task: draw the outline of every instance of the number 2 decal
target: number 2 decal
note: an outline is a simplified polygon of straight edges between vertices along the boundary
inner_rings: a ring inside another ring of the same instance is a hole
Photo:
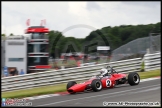
[[[106,87],[110,87],[111,85],[111,81],[112,80],[108,79],[106,81]]]

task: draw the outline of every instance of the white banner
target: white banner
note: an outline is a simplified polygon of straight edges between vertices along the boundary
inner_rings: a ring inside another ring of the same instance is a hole
[[[110,50],[110,46],[97,46],[97,50]]]

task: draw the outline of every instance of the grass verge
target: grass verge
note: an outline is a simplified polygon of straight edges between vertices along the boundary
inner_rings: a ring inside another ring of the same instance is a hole
[[[45,94],[53,94],[53,93],[66,91],[66,84],[59,84],[57,85],[49,86],[45,86],[31,89],[25,90],[20,90],[8,92],[2,92],[2,98],[21,98],[25,97],[34,96]],[[161,74],[161,70],[155,70],[153,71],[143,72],[139,72],[140,78],[143,79],[153,77],[160,76]]]

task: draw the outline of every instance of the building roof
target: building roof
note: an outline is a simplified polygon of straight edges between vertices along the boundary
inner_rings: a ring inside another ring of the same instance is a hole
[[[28,27],[31,28],[46,28],[43,26],[30,26],[32,27]]]
[[[1,36],[1,40],[8,40],[13,39],[11,40],[16,39],[14,40],[19,39],[17,40],[23,39],[27,39],[31,37],[28,35],[16,35],[14,36],[10,36],[4,37],[6,36]]]

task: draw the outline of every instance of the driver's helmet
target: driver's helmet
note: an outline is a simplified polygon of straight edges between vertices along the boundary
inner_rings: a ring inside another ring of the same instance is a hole
[[[107,69],[101,69],[100,73],[102,77],[103,76],[107,76],[108,74],[108,73]]]

